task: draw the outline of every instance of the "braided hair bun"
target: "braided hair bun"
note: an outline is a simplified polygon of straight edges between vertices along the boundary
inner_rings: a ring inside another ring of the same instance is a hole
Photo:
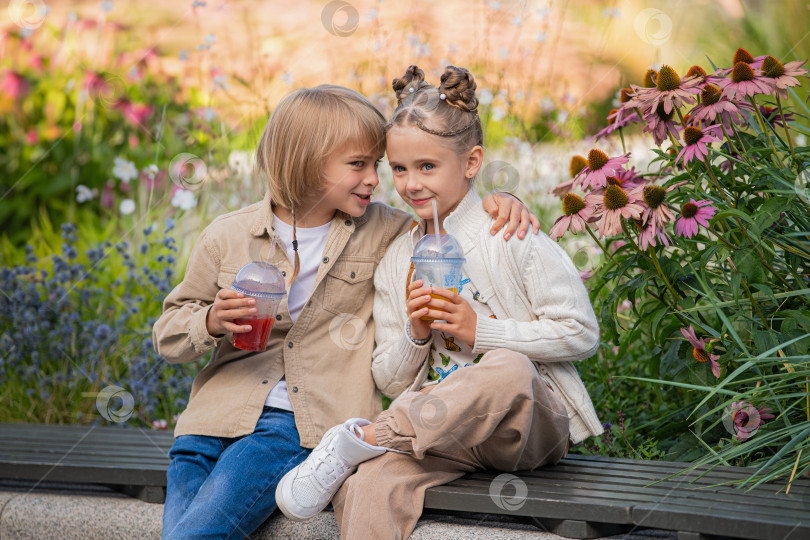
[[[477,86],[473,76],[466,68],[461,68],[453,66],[447,66],[440,79],[441,82],[438,90],[441,94],[445,94],[447,103],[467,112],[473,112],[477,110],[478,100],[475,95],[475,91]]]
[[[402,101],[422,88],[431,86],[425,80],[424,71],[416,65],[410,65],[402,77],[393,79],[392,87],[395,93],[397,100],[397,105],[401,105]]]

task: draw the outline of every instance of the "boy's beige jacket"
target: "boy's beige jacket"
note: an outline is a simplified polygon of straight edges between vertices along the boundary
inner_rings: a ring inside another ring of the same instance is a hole
[[[371,362],[375,333],[372,317],[373,273],[391,241],[409,230],[412,220],[410,214],[373,202],[362,217],[355,218],[340,212],[331,222],[322,263],[309,301],[293,324],[284,298],[266,351],[259,353],[233,348],[231,333],[217,339],[206,332],[206,316],[219,289],[230,287],[239,269],[252,260],[267,260],[274,221],[268,195],[263,201],[217,218],[201,233],[191,255],[184,279],[164,300],[163,313],[152,328],[156,351],[171,363],[194,362],[214,348],[211,358],[195,378],[187,409],[180,415],[174,435],[192,434],[235,438],[253,432],[269,390],[285,375],[302,446],[313,448],[327,429],[352,417],[375,418],[381,410],[381,397],[372,377]],[[281,245],[277,246],[272,261],[289,277],[293,267]]]

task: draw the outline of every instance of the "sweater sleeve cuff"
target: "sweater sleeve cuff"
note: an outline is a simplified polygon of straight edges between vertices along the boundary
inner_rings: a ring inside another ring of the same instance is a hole
[[[476,334],[473,349],[473,353],[479,353],[505,347],[504,339],[505,329],[504,321],[499,320],[486,317],[478,316],[476,324]]]
[[[203,354],[216,346],[225,336],[216,337],[209,334],[207,328],[206,322],[208,313],[213,305],[210,305],[202,309],[197,310],[191,317],[189,332],[189,338],[195,350],[198,354]]]
[[[404,365],[413,364],[420,364],[426,359],[428,351],[432,343],[432,332],[430,336],[431,339],[424,345],[418,345],[409,339],[403,328],[403,331],[395,347],[398,355]]]

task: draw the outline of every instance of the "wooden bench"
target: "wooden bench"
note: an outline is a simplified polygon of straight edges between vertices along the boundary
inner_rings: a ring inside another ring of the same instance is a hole
[[[703,468],[672,477],[675,473],[688,469],[690,464],[569,455],[557,465],[512,475],[489,472],[472,473],[454,482],[428,490],[424,504],[425,510],[469,514],[493,514],[516,517],[563,536],[589,538],[613,534],[640,527],[678,531],[679,539],[688,540],[717,536],[749,539],[810,540],[810,478],[795,480],[789,496],[784,494],[783,483],[765,483],[747,492],[727,485],[749,476],[754,469],[730,467]],[[109,427],[0,424],[0,478],[40,481],[54,481],[106,484],[147,501],[161,503],[165,497],[167,454],[173,440],[171,433]]]

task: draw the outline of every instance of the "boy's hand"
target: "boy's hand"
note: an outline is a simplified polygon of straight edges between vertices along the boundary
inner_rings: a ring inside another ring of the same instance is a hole
[[[231,322],[237,318],[244,318],[256,313],[255,299],[247,297],[243,294],[229,289],[221,289],[217,294],[212,307],[207,314],[206,327],[209,334],[213,336],[218,336],[229,332],[236,333],[248,332],[253,328],[249,325],[238,325]]]
[[[431,334],[430,321],[422,321],[421,317],[426,316],[428,311],[426,304],[431,300],[430,293],[430,288],[422,288],[423,280],[416,280],[408,286],[409,294],[406,304],[406,310],[410,323],[410,327],[411,335],[416,339],[425,339]]]
[[[493,236],[506,225],[503,239],[508,240],[517,230],[519,239],[524,238],[531,224],[535,234],[539,232],[540,225],[537,217],[531,214],[524,203],[509,193],[492,193],[485,198],[483,202],[484,210],[496,219],[490,232]]]
[[[445,321],[433,321],[430,325],[431,329],[446,331],[452,334],[459,340],[469,344],[474,344],[476,335],[477,314],[467,301],[458,294],[449,290],[433,287],[430,292],[448,299],[443,301],[432,297],[428,307],[428,316]]]

